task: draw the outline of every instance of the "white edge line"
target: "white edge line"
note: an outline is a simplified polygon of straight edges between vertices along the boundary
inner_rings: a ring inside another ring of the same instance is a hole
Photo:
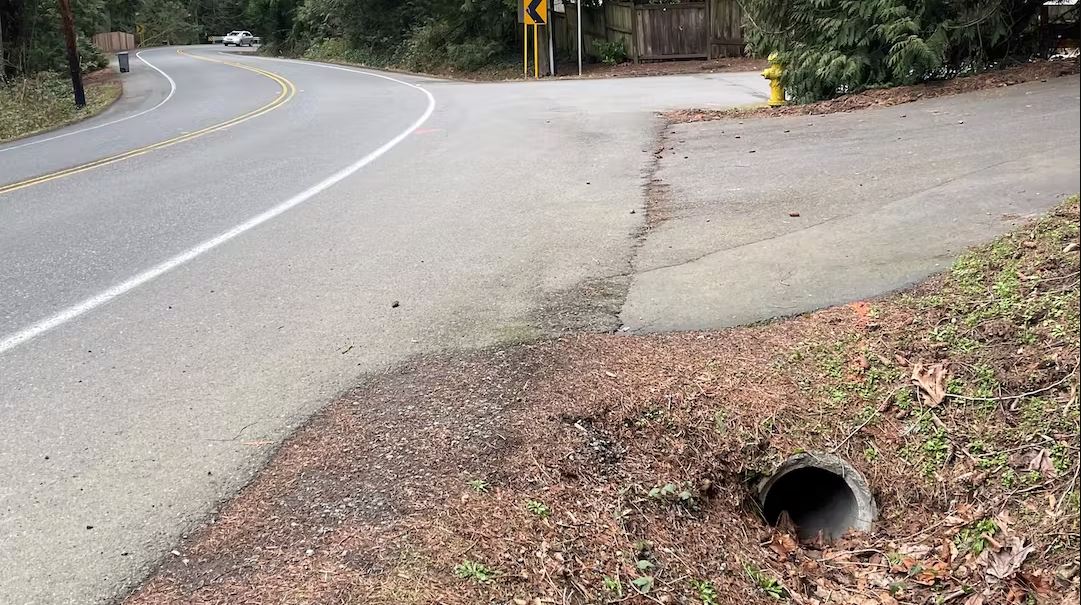
[[[432,94],[422,87],[384,75],[313,63],[320,66],[339,69],[382,78],[419,90],[427,96],[428,104],[423,114],[405,130],[373,151],[325,179],[281,203],[213,238],[205,241],[136,275],[131,278],[79,303],[0,340],[0,355],[52,329],[62,325],[142,285],[147,283],[307,201],[311,198],[341,181],[382,156],[406,138],[428,120],[435,108],[435,100]]]
[[[66,137],[94,130],[119,123],[145,115],[161,107],[172,98],[177,89],[175,81],[165,72],[141,56],[144,51],[140,51],[135,54],[140,60],[166,78],[170,86],[169,94],[156,105],[135,114],[100,124],[29,141],[7,147],[0,148],[1,153]]]

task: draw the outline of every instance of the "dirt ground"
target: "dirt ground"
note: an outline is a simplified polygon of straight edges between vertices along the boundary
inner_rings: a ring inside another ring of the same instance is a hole
[[[672,123],[691,122],[731,118],[826,114],[902,104],[922,99],[958,94],[982,89],[1009,86],[1022,83],[1075,74],[1081,71],[1077,58],[1051,61],[1042,60],[970,76],[906,86],[869,90],[820,102],[774,108],[766,107],[740,108],[725,110],[689,109],[670,112],[665,115]]]
[[[463,354],[425,357],[370,379],[326,409],[284,444],[272,462],[248,487],[174,551],[126,604],[421,604],[768,603],[884,605],[944,603],[974,605],[1078,602],[1079,308],[1078,202],[1075,196],[1056,212],[961,258],[950,272],[905,294],[840,307],[770,324],[712,332],[653,335],[589,334]],[[763,519],[752,487],[786,457],[806,451],[843,455],[869,481],[881,512],[872,532],[801,543],[790,523],[771,528]]]
[[[768,65],[764,60],[748,57],[729,57],[709,60],[687,60],[644,62],[640,63],[626,62],[614,65],[608,65],[601,63],[584,63],[582,76],[577,75],[577,61],[557,61],[557,79],[632,77],[749,71],[760,71]],[[523,79],[521,62],[495,66],[468,73],[442,72],[428,75],[477,82],[516,80]]]
[[[607,65],[600,63],[588,64],[583,67],[583,77],[629,77],[707,73],[754,71],[762,71],[768,64],[765,60],[751,57],[729,57],[709,60],[693,60],[633,63],[629,62],[616,65]],[[560,73],[577,75],[577,65],[569,63],[558,65]]]

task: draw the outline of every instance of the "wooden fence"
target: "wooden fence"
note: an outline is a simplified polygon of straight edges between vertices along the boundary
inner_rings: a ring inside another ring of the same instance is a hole
[[[107,53],[112,53],[120,51],[131,50],[135,48],[135,40],[133,34],[122,32],[107,32],[93,35],[92,42],[100,51]]]
[[[743,54],[745,45],[743,37],[743,16],[741,6],[737,0],[711,0],[709,4],[709,22],[710,26],[709,43],[710,47],[709,51],[710,57],[720,57],[739,56]]]
[[[608,0],[599,7],[584,9],[582,23],[584,43],[583,53],[594,58],[600,58],[595,42],[622,42],[629,58],[636,62],[641,61],[680,59],[709,59],[722,56],[739,56],[743,49],[742,26],[742,13],[737,0],[715,0],[691,1],[674,4],[640,4]],[[574,56],[577,52],[577,4],[565,3],[565,13],[554,13],[552,23],[557,51]]]
[[[709,42],[708,5],[704,2],[689,2],[680,4],[666,5],[660,4],[639,5],[635,7],[635,25],[636,59],[641,60],[709,58]]]

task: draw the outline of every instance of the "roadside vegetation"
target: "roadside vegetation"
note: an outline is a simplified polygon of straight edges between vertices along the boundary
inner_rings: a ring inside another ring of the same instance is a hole
[[[953,1],[875,0],[856,2],[846,0],[747,0],[741,3],[746,13],[748,48],[761,55],[777,52],[784,67],[783,81],[790,96],[798,103],[811,102],[869,89],[905,85],[975,73],[1032,57],[1037,52],[1037,34],[1033,22],[1044,2],[1028,0]]]
[[[1038,60],[1001,69],[988,71],[945,80],[935,80],[894,87],[869,89],[829,99],[801,104],[791,104],[779,107],[757,105],[719,110],[696,108],[676,110],[666,113],[665,117],[671,123],[694,122],[723,119],[804,115],[818,115],[897,105],[919,100],[996,88],[1078,74],[1081,70],[1081,64],[1075,59],[1062,60]]]
[[[1079,205],[1075,196],[1045,216],[965,255],[946,273],[900,295],[856,303],[774,323],[714,332],[632,336],[613,334],[582,335],[467,354],[423,358],[375,377],[331,406],[287,442],[258,478],[170,557],[144,587],[129,598],[129,605],[236,602],[405,604],[684,603],[708,605],[762,603],[887,605],[941,603],[966,605],[1078,602],[1079,494]],[[790,526],[769,527],[761,518],[752,487],[787,456],[808,451],[840,454],[868,478],[881,513],[872,533],[849,535],[835,542],[801,541]]]
[[[457,2],[377,0],[72,0],[78,28],[84,39],[101,30],[135,32],[139,46],[198,43],[233,29],[247,29],[262,37],[265,52],[323,60],[437,73],[516,72],[508,68],[520,61],[516,0],[465,0]],[[1001,67],[1033,56],[1037,50],[1034,20],[1043,2],[1024,0],[959,1],[875,0],[856,2],[848,0],[740,0],[748,53],[761,58],[777,51],[786,67],[784,82],[795,102],[804,103],[865,90],[948,78]],[[55,3],[47,0],[25,0],[0,5],[0,60],[9,76],[56,68],[62,57]],[[592,50],[606,65],[627,61],[629,51],[619,41],[594,40]],[[634,0],[638,3],[669,4],[680,0]],[[599,7],[599,0],[581,0],[586,7]]]
[[[61,75],[54,72],[41,72],[30,77],[21,78],[0,86],[0,113],[4,118],[0,123],[0,143],[61,126],[98,114],[118,98],[121,92],[121,85],[112,78],[88,79],[85,83],[87,106],[79,110],[73,104],[70,78],[65,74]]]

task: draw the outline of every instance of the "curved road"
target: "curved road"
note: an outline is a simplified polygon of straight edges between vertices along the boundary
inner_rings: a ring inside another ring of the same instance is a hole
[[[143,50],[125,79],[125,97],[108,112],[92,120],[0,148],[0,603],[56,605],[107,602],[131,586],[172,543],[248,479],[290,430],[365,372],[381,370],[410,354],[517,340],[544,331],[593,326],[611,327],[629,271],[635,233],[641,225],[641,186],[659,122],[651,111],[690,105],[736,106],[765,98],[765,83],[753,73],[628,80],[469,85],[192,48]],[[602,283],[600,303],[577,303]]]
[[[367,372],[384,371],[409,355],[502,343],[573,329],[701,329],[795,313],[904,286],[947,264],[964,246],[992,236],[1077,190],[1079,125],[1077,76],[842,115],[679,125],[662,130],[656,110],[761,103],[768,87],[758,74],[706,74],[654,78],[471,84],[395,75],[193,47],[142,50],[117,105],[93,120],[0,147],[0,603],[48,605],[106,603],[131,587],[186,532],[247,481],[291,430]],[[645,226],[646,190],[657,194],[664,221]]]

